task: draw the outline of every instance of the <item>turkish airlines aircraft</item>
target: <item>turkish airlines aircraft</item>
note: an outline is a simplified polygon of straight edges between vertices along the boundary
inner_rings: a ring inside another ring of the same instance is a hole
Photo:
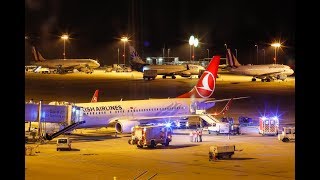
[[[227,59],[227,63],[230,68],[229,67],[229,72],[236,74],[246,75],[249,76],[253,76],[252,81],[256,81],[256,77],[257,78],[261,79],[262,82],[267,81],[265,82],[269,82],[276,79],[284,81],[287,77],[288,76],[293,74],[294,72],[290,67],[286,65],[276,64],[255,65],[241,65],[238,61],[236,57],[231,53],[230,49],[227,49],[227,56],[226,54]]]
[[[76,103],[75,105],[82,107],[84,112],[83,119],[86,122],[76,128],[85,128],[114,126],[118,134],[119,133],[130,133],[132,127],[144,123],[150,123],[174,121],[192,116],[200,116],[196,114],[196,110],[205,110],[214,106],[216,102],[228,101],[231,99],[225,99],[215,100],[210,98],[215,90],[215,83],[220,57],[221,56],[214,56],[208,66],[206,70],[202,75],[195,86],[190,91],[175,98],[140,100],[117,101],[86,103]],[[247,98],[247,97],[232,98],[237,99]]]

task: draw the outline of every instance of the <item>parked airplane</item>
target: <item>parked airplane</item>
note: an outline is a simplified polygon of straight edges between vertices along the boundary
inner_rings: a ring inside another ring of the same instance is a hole
[[[138,54],[132,46],[129,46],[131,57],[130,64],[132,68],[138,71],[142,72],[145,70],[157,70],[157,74],[162,76],[164,80],[167,76],[171,76],[173,80],[174,79],[176,78],[176,75],[180,75],[182,77],[190,77],[193,75],[199,75],[199,71],[201,70],[205,70],[204,66],[193,64],[171,65],[152,65],[148,64],[141,59]]]
[[[129,133],[134,125],[138,125],[142,123],[153,123],[158,122],[173,121],[193,116],[199,116],[208,122],[209,121],[213,121],[209,114],[196,114],[196,110],[205,110],[214,106],[216,102],[222,102],[231,100],[229,99],[222,99],[218,100],[210,98],[214,91],[220,56],[214,56],[208,66],[205,72],[201,76],[196,85],[192,89],[192,90],[175,98],[156,99],[140,100],[118,101],[87,103],[77,103],[74,105],[82,107],[84,112],[83,119],[86,123],[80,124],[77,128],[86,128],[101,127],[114,126],[118,134],[119,133]],[[237,99],[247,98],[247,97],[232,98]]]
[[[96,61],[98,60],[88,59],[47,59],[43,58],[41,54],[37,51],[35,47],[33,45],[32,50],[32,52],[34,56],[35,60],[35,62],[33,62],[33,65],[49,68],[56,69],[59,74],[61,74],[67,72],[67,71],[76,69],[80,71],[88,73],[92,73],[94,69],[99,67],[101,65]]]
[[[231,53],[230,49],[227,49],[227,54],[226,54],[228,66],[229,66],[229,72],[231,72],[235,74],[247,75],[248,76],[253,76],[252,81],[256,81],[256,77],[257,78],[261,79],[262,82],[267,81],[265,82],[269,82],[272,80],[280,80],[284,81],[287,77],[288,76],[293,74],[294,72],[290,67],[286,65],[276,64],[255,65],[241,65],[238,61],[236,57]]]

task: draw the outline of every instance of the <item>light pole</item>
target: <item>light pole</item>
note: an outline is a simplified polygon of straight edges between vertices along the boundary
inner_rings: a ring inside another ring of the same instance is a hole
[[[191,53],[192,55],[191,51],[191,47],[194,43],[194,36],[192,36],[194,35],[190,36],[189,40],[190,50],[190,62],[192,58],[192,57]]]
[[[118,66],[119,64],[119,47],[118,49]]]
[[[170,50],[171,49],[168,49],[168,57],[171,57],[169,56]]]
[[[207,49],[208,53],[208,59],[209,57],[209,49]]]
[[[199,42],[197,38],[194,39],[193,48],[193,62],[195,58],[194,46],[195,47],[197,47]]]
[[[64,49],[63,53],[64,59],[66,59],[65,46],[65,41],[69,39],[69,36],[67,34],[63,34],[61,37],[61,38],[64,42]]]
[[[256,47],[257,50],[257,63],[258,65],[258,45],[257,44],[255,45],[257,48]]]
[[[236,57],[237,59],[237,49],[235,49]]]
[[[124,55],[123,53],[124,61],[124,66],[125,64],[125,44],[128,40],[128,38],[126,37],[122,37],[121,40],[122,41],[124,42]]]
[[[282,45],[279,43],[274,43],[270,45],[274,47],[275,47],[275,55],[274,60],[276,65],[277,56],[276,53],[277,48],[278,48]]]
[[[264,61],[264,65],[265,63],[265,49],[262,49],[263,53]]]
[[[227,50],[227,44],[225,42],[224,46],[226,47]]]
[[[162,56],[164,59],[164,54],[165,48],[162,48],[162,50],[163,54],[162,52],[163,56]]]

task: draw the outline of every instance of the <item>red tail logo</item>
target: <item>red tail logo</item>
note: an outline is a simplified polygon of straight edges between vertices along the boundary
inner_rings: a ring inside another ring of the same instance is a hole
[[[91,100],[91,102],[97,102],[98,100],[98,96],[99,90],[97,89],[94,94]]]
[[[205,72],[204,71],[196,85],[188,92],[177,97],[180,98],[209,98],[213,93],[215,89],[215,81],[217,76],[218,68],[220,61],[220,56],[214,56],[210,62]]]
[[[199,80],[198,83],[195,88],[199,96],[201,96],[203,98],[208,98],[213,94],[215,87],[215,78],[213,74],[209,71],[205,71],[201,77],[202,79]]]

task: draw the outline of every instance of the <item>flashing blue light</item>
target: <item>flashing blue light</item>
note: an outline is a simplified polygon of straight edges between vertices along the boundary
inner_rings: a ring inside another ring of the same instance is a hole
[[[165,125],[166,127],[170,127],[171,125],[171,123],[166,123]]]
[[[72,112],[75,112],[76,108],[74,106],[72,109]]]
[[[273,117],[274,120],[278,120],[278,117],[276,116]]]
[[[260,118],[263,120],[263,121],[267,119],[264,115],[263,117]]]
[[[179,121],[177,124],[177,127],[180,127],[181,126]]]

